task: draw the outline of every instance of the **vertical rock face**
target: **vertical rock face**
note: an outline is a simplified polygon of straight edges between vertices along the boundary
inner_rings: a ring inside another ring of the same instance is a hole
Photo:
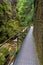
[[[35,4],[36,2],[35,7],[35,14],[34,23],[35,21],[34,26],[34,34],[36,42],[36,46],[37,48],[38,54],[40,61],[41,64],[39,65],[43,65],[43,0],[36,0]]]

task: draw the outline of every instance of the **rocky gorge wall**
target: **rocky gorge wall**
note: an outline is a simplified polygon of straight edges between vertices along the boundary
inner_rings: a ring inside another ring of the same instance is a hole
[[[43,65],[43,0],[36,0],[35,5],[35,11],[34,24],[34,34],[36,42],[36,46],[38,54],[38,56],[40,60],[40,65]]]

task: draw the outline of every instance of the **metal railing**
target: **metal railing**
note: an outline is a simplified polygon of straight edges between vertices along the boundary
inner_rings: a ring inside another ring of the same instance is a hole
[[[1,44],[0,43],[0,47],[1,47],[6,44],[8,44],[6,43],[10,40],[14,40],[23,34],[29,27],[25,27],[22,31],[19,32],[21,33],[17,33],[13,36],[15,37],[11,37]],[[10,64],[9,63],[9,65],[10,65]]]
[[[2,43],[1,42],[0,47],[4,45],[5,43],[6,45],[6,41],[7,42],[12,39],[12,40],[18,38],[18,36],[19,36],[29,28],[30,27],[25,27],[20,33],[16,33],[13,37],[11,37]]]

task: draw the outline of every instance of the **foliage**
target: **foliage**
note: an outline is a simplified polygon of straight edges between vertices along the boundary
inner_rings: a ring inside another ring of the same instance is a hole
[[[34,11],[34,7],[33,0],[18,0],[17,3],[17,7],[16,5],[15,7],[16,3],[13,2],[14,5],[12,7],[11,1],[12,1],[14,0],[9,1],[11,0],[1,0],[0,3],[0,44],[6,40],[11,37],[15,37],[13,36],[17,33],[20,33],[22,29],[26,27],[27,26],[31,25],[33,22]],[[5,44],[5,48],[3,45],[0,49],[0,65],[4,65],[3,64],[5,61],[6,60],[5,57],[6,56],[9,54],[10,54],[10,56],[14,54],[14,50],[11,48],[10,52],[8,48]],[[16,53],[17,52],[18,52],[22,44],[21,44],[27,33],[27,31],[26,31],[19,37],[18,38],[18,45]]]
[[[0,42],[4,40],[5,39],[7,39],[6,34],[7,36],[6,29],[6,25],[11,16],[11,15],[8,14],[10,13],[11,13],[11,8],[10,4],[3,1],[4,2],[0,3]],[[8,12],[9,12],[9,13],[8,13]]]
[[[32,24],[32,21],[34,13],[34,7],[33,0],[19,0],[17,6],[17,17],[20,22],[20,26],[25,26],[29,25],[30,21]]]
[[[5,56],[6,56],[10,53],[9,52],[7,48],[3,46],[3,47],[0,48],[0,65],[3,65],[6,59]]]
[[[5,58],[3,54],[4,53],[0,53],[0,65],[3,65],[5,60]]]
[[[8,48],[7,48],[3,46],[3,47],[0,48],[0,53],[3,53],[4,56],[7,56],[9,53]]]
[[[14,36],[19,27],[18,26],[18,22],[12,19],[12,11],[11,2],[10,4],[8,0],[8,2],[5,0],[2,1],[4,2],[0,3],[0,43],[9,38],[10,37]]]
[[[11,1],[6,0],[2,0],[2,2],[0,2],[0,43],[3,42],[5,42],[3,41],[9,38],[9,37],[13,37],[19,30],[20,32],[20,27],[26,26],[30,25],[33,21],[33,18],[34,14],[33,16],[34,12],[34,7],[33,0],[18,0],[17,5],[16,7],[13,1],[14,6],[11,5]],[[13,10],[12,11],[12,9],[13,9]]]

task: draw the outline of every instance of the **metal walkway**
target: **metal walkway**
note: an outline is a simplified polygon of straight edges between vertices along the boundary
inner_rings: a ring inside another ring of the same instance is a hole
[[[36,50],[35,45],[35,43],[33,35],[33,27],[31,27],[27,35],[27,36],[24,41],[22,46],[21,50],[18,55],[15,62],[14,61],[14,65],[39,65],[39,63]]]

